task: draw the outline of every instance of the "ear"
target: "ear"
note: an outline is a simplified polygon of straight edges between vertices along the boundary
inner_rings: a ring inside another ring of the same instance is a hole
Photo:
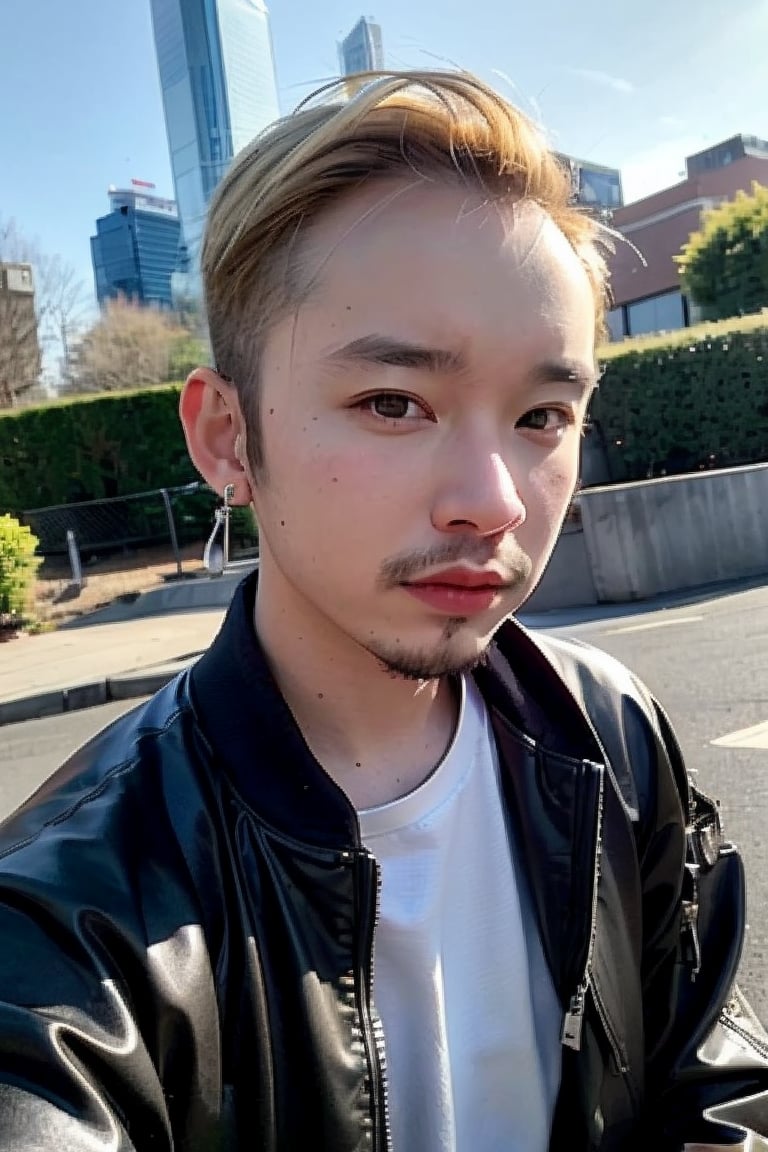
[[[211,369],[199,368],[192,372],[186,381],[180,398],[180,416],[190,457],[200,474],[215,491],[222,495],[227,484],[234,484],[235,494],[231,504],[246,505],[251,502],[251,490],[248,476],[241,460],[242,455],[241,446],[245,438],[245,425],[235,387]]]

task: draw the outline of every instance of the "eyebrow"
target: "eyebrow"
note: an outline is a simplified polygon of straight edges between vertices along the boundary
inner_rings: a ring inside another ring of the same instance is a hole
[[[528,381],[533,386],[543,386],[553,383],[560,383],[573,384],[581,391],[590,391],[595,388],[598,378],[596,370],[580,361],[566,359],[560,360],[552,360],[543,362],[535,367],[528,375]]]
[[[378,334],[369,334],[356,339],[331,352],[328,359],[336,363],[357,363],[420,370],[433,374],[449,374],[458,375],[467,371],[467,361],[462,354],[454,350],[426,346]],[[554,383],[574,384],[580,391],[592,391],[597,381],[596,370],[580,361],[565,358],[545,361],[535,366],[527,375],[527,383],[534,388]]]
[[[354,340],[331,353],[329,359],[335,362],[352,362],[420,370],[435,374],[460,373],[466,370],[466,361],[462,355],[452,350],[429,347],[377,334],[370,334]]]

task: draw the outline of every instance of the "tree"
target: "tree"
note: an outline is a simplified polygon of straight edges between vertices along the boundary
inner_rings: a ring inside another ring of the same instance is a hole
[[[82,280],[76,279],[75,269],[58,256],[48,257],[44,256],[39,259],[38,292],[38,313],[41,325],[43,341],[59,354],[59,384],[65,386],[69,381],[72,351],[78,335],[82,328],[88,308],[85,287]]]
[[[701,308],[705,319],[716,320],[757,312],[768,305],[768,188],[753,182],[751,195],[739,191],[733,201],[728,201],[703,214],[700,230],[692,234],[679,255],[675,257],[684,289]]]
[[[108,302],[97,322],[85,333],[72,354],[71,380],[66,389],[69,393],[106,392],[161,383],[178,378],[200,362],[201,347],[176,320],[173,315],[153,307],[142,306],[122,298]]]

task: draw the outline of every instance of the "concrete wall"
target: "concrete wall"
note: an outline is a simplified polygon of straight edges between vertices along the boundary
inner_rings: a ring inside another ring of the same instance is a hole
[[[597,595],[588,556],[584,534],[580,526],[566,525],[558,541],[546,571],[536,590],[526,602],[524,612],[541,612],[563,607],[578,607],[597,604]]]
[[[546,573],[525,611],[536,611],[601,602],[625,602],[714,583],[768,575],[768,463],[745,467],[596,488],[582,492],[579,499],[583,531],[572,528],[562,534]]]

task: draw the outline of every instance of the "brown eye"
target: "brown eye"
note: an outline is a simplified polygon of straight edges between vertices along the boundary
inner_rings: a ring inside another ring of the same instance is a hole
[[[377,393],[363,398],[355,403],[355,407],[371,415],[376,419],[402,423],[414,423],[432,417],[424,405],[406,394],[398,393]]]
[[[384,418],[399,420],[407,417],[411,406],[417,407],[409,397],[394,393],[386,393],[370,398],[369,402],[375,414]]]
[[[571,413],[561,409],[550,407],[541,407],[529,410],[518,422],[517,427],[539,432],[559,432],[574,421]]]

